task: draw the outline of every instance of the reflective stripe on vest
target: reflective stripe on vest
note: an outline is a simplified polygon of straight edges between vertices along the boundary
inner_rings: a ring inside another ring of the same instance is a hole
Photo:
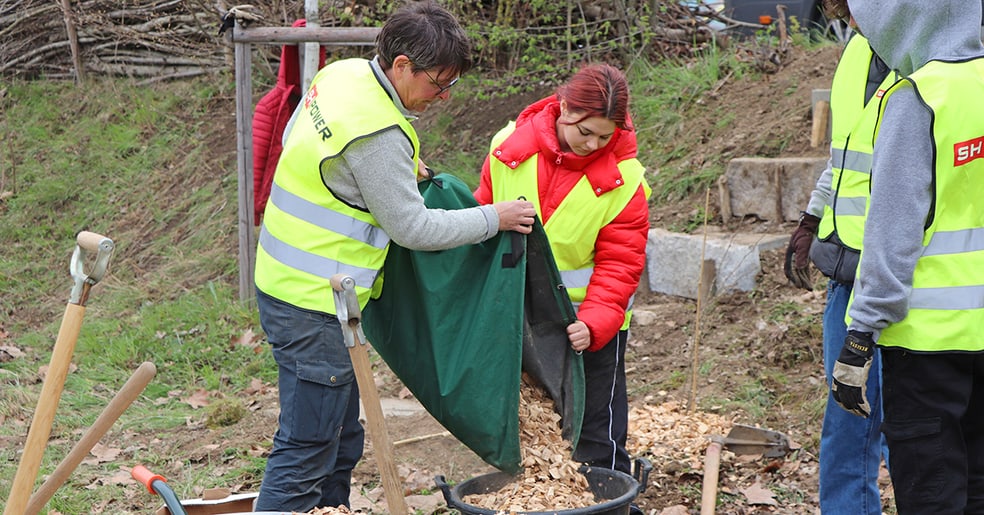
[[[300,308],[330,313],[336,313],[329,278],[336,273],[343,273],[354,278],[361,307],[365,306],[386,256],[389,239],[370,212],[352,206],[336,198],[323,182],[322,175],[353,141],[398,126],[412,143],[415,163],[419,148],[416,134],[377,79],[369,62],[363,59],[349,59],[331,63],[317,74],[302,102],[278,163],[271,189],[271,196],[264,215],[256,256],[255,281],[257,288],[267,294]]]
[[[873,53],[866,39],[856,34],[848,43],[837,67],[831,89],[831,108],[832,116],[831,143],[832,191],[822,215],[817,234],[820,240],[829,240],[834,233],[843,245],[854,250],[860,250],[863,238],[864,219],[869,195],[869,184],[872,161],[873,137],[880,95],[896,80],[891,72],[883,81],[875,95],[865,103],[865,94]]]
[[[984,104],[978,100],[984,97],[984,57],[964,62],[929,62],[906,79],[933,114],[933,123],[929,137],[933,137],[935,149],[934,177],[935,193],[931,223],[925,232],[923,240],[924,250],[917,262],[913,275],[907,318],[884,328],[879,339],[879,345],[902,347],[916,351],[984,351],[984,338],[980,330],[984,325],[984,209],[980,201],[980,192],[984,190]],[[891,89],[886,97],[896,91],[897,86]]]
[[[594,267],[594,247],[599,231],[619,214],[631,200],[641,184],[647,197],[651,194],[651,189],[644,179],[644,168],[637,159],[631,158],[617,163],[623,179],[623,185],[605,193],[600,197],[596,195],[586,177],[582,177],[559,205],[544,226],[555,259],[567,292],[576,308],[584,300]],[[533,203],[542,221],[542,215],[537,178],[537,165],[540,154],[534,154],[512,170],[494,156],[490,154],[490,170],[493,198],[496,201],[525,197]],[[492,152],[514,129],[514,124],[510,123],[493,138],[491,148]],[[631,311],[627,310],[622,329],[627,329],[631,318]]]
[[[263,246],[264,251],[274,259],[293,268],[327,280],[336,274],[341,273],[352,277],[358,287],[371,288],[378,272],[377,270],[348,265],[332,259],[301,250],[271,236],[265,227],[261,227],[259,238],[259,244]]]

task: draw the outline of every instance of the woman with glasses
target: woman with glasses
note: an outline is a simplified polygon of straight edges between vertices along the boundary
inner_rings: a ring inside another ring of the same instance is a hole
[[[320,71],[294,113],[275,174],[258,241],[255,282],[260,321],[278,365],[280,416],[255,509],[264,512],[307,512],[316,507],[348,506],[352,471],[362,455],[364,431],[359,421],[359,392],[334,305],[330,277],[341,272],[355,279],[360,308],[366,307],[391,241],[413,250],[439,250],[485,241],[504,229],[530,233],[535,213],[531,202],[517,200],[453,211],[426,209],[415,179],[421,173],[419,138],[410,123],[434,101],[447,98],[458,76],[472,67],[469,39],[451,13],[431,2],[415,2],[397,11],[383,26],[377,40],[377,55],[373,60],[349,59],[333,62]]]

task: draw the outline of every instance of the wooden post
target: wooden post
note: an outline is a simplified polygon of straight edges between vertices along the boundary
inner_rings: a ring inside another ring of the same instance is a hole
[[[251,44],[238,42],[235,46],[235,64],[237,131],[238,202],[239,206],[238,226],[239,232],[239,289],[241,302],[253,298],[253,275],[255,263],[256,234],[254,230],[252,122],[251,61]],[[237,20],[234,30],[239,29]]]
[[[318,70],[319,58],[320,53],[318,44],[307,42],[301,48],[301,54],[303,60],[301,64],[301,88],[302,94],[307,91],[315,74]],[[320,27],[318,4],[318,0],[305,0],[305,15],[307,27],[316,28]]]
[[[70,3],[70,0],[61,0],[62,8],[74,66],[76,73],[76,84],[80,85],[85,82],[85,76],[82,64],[78,39],[74,18]]]
[[[813,109],[812,126],[810,144],[812,148],[816,148],[826,142],[830,115],[829,102],[824,100],[818,100],[814,105]]]

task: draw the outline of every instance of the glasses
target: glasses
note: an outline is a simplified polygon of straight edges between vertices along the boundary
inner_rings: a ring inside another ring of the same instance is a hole
[[[437,97],[447,91],[457,83],[460,78],[460,75],[451,80],[447,85],[443,86],[433,77],[426,70],[422,70],[429,80],[431,84],[438,88]]]

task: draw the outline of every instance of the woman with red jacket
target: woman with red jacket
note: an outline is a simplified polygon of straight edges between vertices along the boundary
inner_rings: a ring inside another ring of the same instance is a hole
[[[625,448],[628,408],[624,360],[632,300],[644,268],[649,224],[648,198],[651,191],[644,177],[644,169],[637,159],[636,138],[629,113],[629,89],[624,73],[608,64],[595,64],[583,68],[551,96],[531,104],[493,138],[475,197],[482,205],[522,196],[532,201],[542,222],[563,280],[577,312],[577,320],[568,326],[567,333],[573,350],[583,351],[586,395],[583,425],[574,458],[589,465],[631,473],[631,461]]]

